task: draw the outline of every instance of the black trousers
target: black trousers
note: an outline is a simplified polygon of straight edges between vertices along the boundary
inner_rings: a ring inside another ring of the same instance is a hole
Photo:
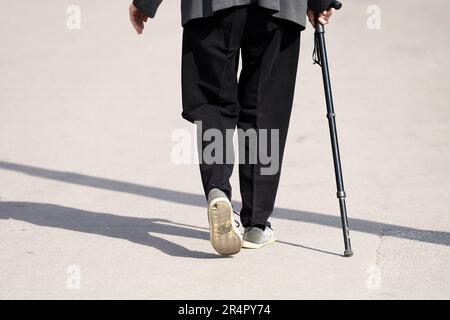
[[[256,162],[246,161],[239,164],[239,177],[242,200],[241,221],[244,227],[255,225],[265,225],[273,210],[280,177],[281,163],[287,135],[293,100],[299,54],[301,27],[293,22],[272,17],[266,9],[253,5],[235,7],[217,12],[211,17],[192,20],[184,25],[182,64],[182,77],[183,117],[190,122],[201,122],[200,137],[209,129],[213,128],[223,133],[223,154],[233,152],[224,146],[233,138],[225,132],[239,128],[244,132],[249,129],[258,131],[278,129],[278,147],[275,151],[279,162],[279,168],[275,174],[262,174],[260,169],[264,166],[259,158]],[[200,169],[205,195],[213,188],[222,189],[231,200],[231,188],[229,180],[233,170],[233,163],[200,163]],[[250,139],[239,138],[239,149],[249,153],[254,149]],[[201,140],[198,145],[200,154],[212,141]],[[242,57],[242,67],[238,80],[238,69],[240,53]]]

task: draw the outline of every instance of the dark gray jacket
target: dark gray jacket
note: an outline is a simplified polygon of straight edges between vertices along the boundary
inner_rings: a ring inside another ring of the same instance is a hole
[[[292,21],[305,28],[306,20],[307,0],[181,0],[182,25],[183,24],[192,19],[210,16],[216,11],[236,6],[254,3],[271,10],[273,12],[273,16]],[[158,8],[162,1],[163,0],[133,0],[134,5],[142,12],[152,18],[154,17]]]

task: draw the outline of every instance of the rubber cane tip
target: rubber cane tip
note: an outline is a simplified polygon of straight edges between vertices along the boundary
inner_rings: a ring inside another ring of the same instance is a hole
[[[345,250],[344,253],[344,257],[350,257],[354,255],[352,254],[354,254],[352,250]]]

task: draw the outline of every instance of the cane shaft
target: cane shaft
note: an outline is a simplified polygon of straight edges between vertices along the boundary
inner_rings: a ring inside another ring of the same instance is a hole
[[[332,150],[334,166],[337,191],[337,197],[339,201],[340,210],[344,241],[345,249],[344,256],[351,256],[353,253],[351,247],[347,214],[345,198],[346,198],[346,192],[345,194],[340,156],[338,140],[336,122],[331,85],[326,48],[325,39],[325,32],[324,28],[321,24],[317,24],[315,36],[318,42],[318,52],[321,64],[324,87],[327,109],[327,115],[329,126]]]

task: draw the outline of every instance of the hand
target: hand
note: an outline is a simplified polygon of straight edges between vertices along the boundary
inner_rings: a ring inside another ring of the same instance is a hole
[[[330,18],[333,13],[333,9],[331,8],[328,10],[324,11],[319,15],[317,20],[320,24],[325,25],[329,23]],[[312,26],[315,27],[316,23],[316,15],[312,10],[308,9],[307,14],[309,20]]]
[[[148,18],[146,15],[141,12],[132,4],[131,4],[129,8],[130,19],[133,26],[137,33],[138,34],[142,34],[144,27],[144,23],[147,22]]]

